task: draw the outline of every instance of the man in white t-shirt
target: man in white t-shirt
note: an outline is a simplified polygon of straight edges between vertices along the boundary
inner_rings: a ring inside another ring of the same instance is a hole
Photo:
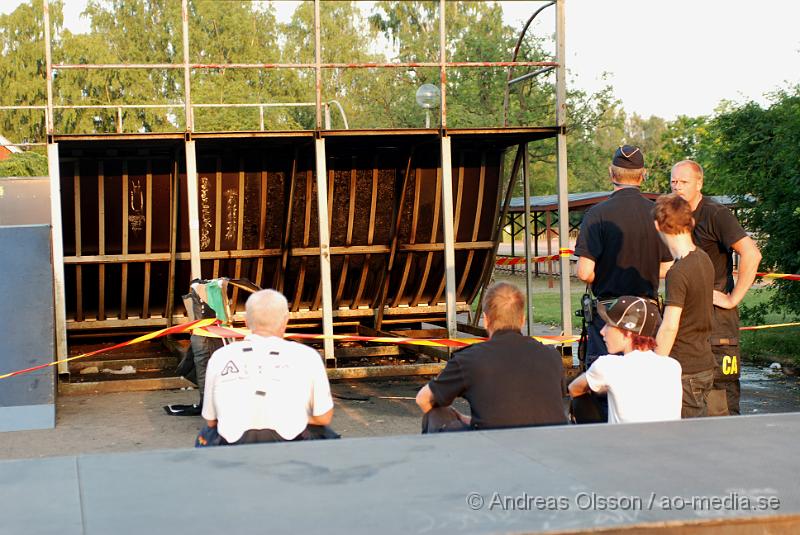
[[[288,306],[284,296],[273,290],[261,290],[251,295],[246,302],[246,323],[252,333],[242,341],[230,344],[216,351],[208,362],[202,415],[208,426],[201,431],[196,446],[301,440],[311,438],[308,426],[327,426],[332,421],[333,405],[327,374],[319,354],[310,347],[283,339],[288,320]]]
[[[653,350],[656,344],[655,336],[662,321],[656,304],[644,298],[631,296],[622,296],[608,308],[598,303],[598,312],[606,323],[601,332],[609,352],[620,353],[600,356],[585,373],[576,378],[569,386],[570,396],[574,399],[592,392],[608,394],[608,423],[645,422],[681,419],[682,393],[681,366],[674,358],[657,355]]]

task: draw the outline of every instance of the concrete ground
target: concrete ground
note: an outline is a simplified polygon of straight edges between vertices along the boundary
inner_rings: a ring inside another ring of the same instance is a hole
[[[59,396],[57,400],[57,424],[55,429],[0,433],[0,459],[36,458],[91,453],[124,452],[162,449],[191,448],[203,421],[199,416],[168,416],[162,407],[169,404],[189,404],[197,401],[197,390],[173,390],[73,396]],[[376,381],[340,382],[331,384],[336,403],[333,428],[345,437],[374,437],[418,434],[420,430],[420,414],[413,399],[418,389],[426,382],[425,377]],[[800,411],[800,382],[797,377],[772,374],[761,368],[747,367],[743,370],[742,414],[759,414]],[[469,412],[464,401],[459,399],[458,410]]]

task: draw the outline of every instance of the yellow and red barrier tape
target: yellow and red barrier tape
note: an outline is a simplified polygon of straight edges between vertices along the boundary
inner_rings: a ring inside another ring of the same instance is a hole
[[[742,331],[759,330],[773,328],[787,327],[800,326],[800,322],[795,322],[793,323],[788,323],[767,325],[753,326],[743,326],[738,329]]]
[[[217,320],[212,318],[199,320],[155,331],[138,337],[128,341],[41,365],[15,371],[0,375],[0,380],[35,371],[67,362],[96,355],[164,336],[189,332],[203,336],[222,338],[242,338],[251,332],[246,328],[223,327],[217,324]],[[331,335],[331,339],[341,341],[353,341],[438,347],[460,348],[487,340],[481,337],[452,339],[438,338],[425,339],[398,337],[380,337],[345,335]],[[571,344],[579,341],[580,336],[534,336],[533,338],[544,344],[553,345]],[[768,325],[739,327],[741,331],[786,327],[800,326],[800,322]],[[296,333],[287,333],[284,337],[302,340],[323,340],[329,337],[322,335]]]
[[[426,339],[399,337],[382,337],[347,335],[333,335],[329,337],[323,335],[296,333],[286,333],[285,338],[305,340],[322,340],[329,338],[338,341],[352,341],[409,345],[416,345],[432,347],[444,347],[461,348],[487,340],[481,337],[452,339],[440,338],[432,338]],[[250,333],[249,329],[214,325],[203,328],[194,329],[194,334],[210,337],[221,338],[242,338]],[[553,345],[572,344],[580,339],[576,336],[534,336],[533,338],[544,344]]]
[[[203,319],[179,325],[166,328],[143,335],[128,341],[104,348],[40,365],[0,375],[0,380],[18,375],[35,371],[67,362],[95,355],[161,337],[166,335],[173,334],[185,333],[197,328],[206,327],[218,321],[212,317],[211,319]]]
[[[755,274],[757,277],[775,279],[783,279],[787,280],[800,281],[800,275],[796,274],[771,273],[759,272]]]
[[[530,257],[530,263],[538,263],[558,260],[562,256],[571,256],[575,251],[571,249],[561,248],[558,254],[544,256]],[[759,272],[755,276],[762,278],[800,281],[800,274],[773,273]],[[501,256],[496,259],[496,266],[512,266],[526,263],[525,257],[509,256]]]
[[[530,260],[532,263],[536,263],[559,260],[560,256],[570,256],[575,252],[571,249],[561,248],[557,254],[546,256],[531,257]],[[496,259],[496,266],[511,266],[525,263],[525,257],[500,257]]]

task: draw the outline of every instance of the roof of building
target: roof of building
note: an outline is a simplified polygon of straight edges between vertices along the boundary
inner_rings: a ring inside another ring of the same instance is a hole
[[[23,151],[19,147],[14,144],[4,136],[0,135],[0,146],[4,146],[9,152],[14,153],[20,153]]]
[[[594,192],[572,193],[568,195],[568,209],[581,208],[587,208],[605,200],[609,197],[612,192],[606,191],[604,192]],[[554,211],[558,209],[558,195],[530,196],[530,209],[535,212]],[[730,207],[738,206],[738,202],[734,197],[726,195],[718,196],[707,196],[721,204]],[[524,212],[524,197],[513,197],[510,202],[509,209],[510,212]],[[643,196],[655,200],[661,193],[653,193],[643,192]]]

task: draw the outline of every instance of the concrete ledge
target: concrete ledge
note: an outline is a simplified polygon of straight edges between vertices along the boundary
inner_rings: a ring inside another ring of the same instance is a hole
[[[32,405],[0,407],[0,432],[46,429],[51,429],[55,427],[55,405],[51,404],[40,404],[38,405]]]
[[[132,391],[167,390],[186,388],[197,388],[192,382],[182,377],[165,377],[161,378],[129,379],[122,379],[99,381],[67,383],[68,382],[60,382],[58,387],[59,395],[82,395],[100,393],[127,392]]]
[[[800,527],[800,457],[794,454],[800,430],[800,413],[643,424],[548,427],[426,436],[409,436],[244,446],[200,450],[190,449],[0,462],[0,516],[8,533],[42,533],[57,525],[61,534],[140,534],[143,529],[156,533],[455,533],[586,532],[721,533],[796,532]]]

